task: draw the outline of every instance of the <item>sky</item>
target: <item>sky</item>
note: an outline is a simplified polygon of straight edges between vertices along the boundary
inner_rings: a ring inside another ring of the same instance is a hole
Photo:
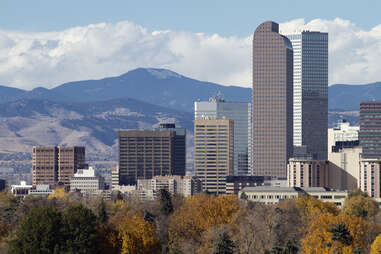
[[[369,0],[357,1],[327,0],[311,1],[291,0],[255,1],[195,0],[191,1],[123,0],[102,1],[98,0],[68,0],[62,1],[40,0],[0,0],[0,84],[29,90],[39,86],[50,88],[69,81],[100,78],[118,75],[139,67],[167,68],[186,76],[201,80],[214,82],[225,85],[234,85],[247,87],[251,86],[251,47],[252,33],[258,25],[267,20],[271,20],[280,23],[281,33],[288,34],[305,29],[329,32],[329,83],[362,84],[381,81],[381,21],[378,17],[381,6],[381,1]]]

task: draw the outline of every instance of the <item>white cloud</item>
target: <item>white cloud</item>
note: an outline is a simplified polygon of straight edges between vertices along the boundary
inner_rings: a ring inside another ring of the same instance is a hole
[[[229,85],[251,86],[251,34],[244,38],[234,37],[223,37],[217,34],[209,35],[198,33],[171,31],[152,31],[130,22],[120,22],[115,24],[105,23],[90,25],[83,27],[76,27],[62,31],[42,33],[25,33],[0,30],[0,84],[29,89],[39,86],[53,87],[62,83],[75,80],[94,79],[118,75],[138,67],[148,67],[167,68],[193,78]],[[381,24],[368,31],[363,30],[350,21],[337,18],[333,20],[316,19],[306,23],[303,19],[293,20],[279,25],[283,34],[291,33],[305,29],[329,32],[330,83],[365,83],[381,80],[381,65],[379,61],[381,57]]]

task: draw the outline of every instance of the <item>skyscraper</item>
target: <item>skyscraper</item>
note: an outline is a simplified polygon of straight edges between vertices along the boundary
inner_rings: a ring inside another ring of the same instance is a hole
[[[293,108],[294,112],[293,121],[294,128],[293,139],[294,146],[306,146],[308,152],[315,160],[326,160],[328,156],[327,146],[328,112],[328,34],[319,32],[305,31],[298,34],[288,35],[293,47],[294,57],[294,103]]]
[[[154,176],[163,175],[172,175],[174,170],[175,158],[174,159],[175,149],[175,140],[176,132],[168,130],[121,130],[118,131],[119,155],[119,185],[127,185],[136,184],[137,179],[150,179]]]
[[[376,158],[381,159],[381,101],[375,101],[373,102],[360,102],[360,125],[359,140],[362,147],[362,158]]]
[[[203,190],[216,194],[226,194],[226,182],[227,176],[232,175],[234,170],[233,164],[234,152],[234,124],[232,120],[224,119],[211,119],[207,120],[194,120],[194,167],[196,176],[201,180]]]
[[[289,39],[279,33],[279,25],[273,21],[268,21],[258,26],[253,37],[253,146],[253,171],[254,175],[270,176],[276,178],[286,178],[286,172],[288,159],[292,156],[293,146],[293,52],[292,45]]]
[[[218,95],[209,99],[209,101],[199,101],[195,102],[195,120],[210,119],[223,119],[221,118],[229,119],[234,121],[234,175],[239,176],[244,176],[251,175],[250,160],[251,162],[251,104],[247,102],[228,102]]]

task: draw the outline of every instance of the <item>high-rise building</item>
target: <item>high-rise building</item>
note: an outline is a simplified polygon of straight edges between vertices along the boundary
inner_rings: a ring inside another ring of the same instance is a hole
[[[253,37],[253,97],[253,174],[255,175],[270,176],[274,178],[286,178],[287,162],[292,155],[293,147],[293,52],[292,45],[289,39],[279,33],[279,25],[271,20],[258,26]]]
[[[298,34],[288,35],[293,47],[293,61],[294,65],[293,78],[294,85],[293,90],[294,95],[293,116],[293,140],[294,146],[306,146],[309,154],[316,160],[327,160],[327,139],[328,117],[328,33],[315,32],[309,31],[304,31]]]
[[[345,120],[340,120],[342,121],[339,121],[336,127],[328,129],[328,152],[332,150],[332,146],[336,146],[336,142],[358,142],[359,140],[359,131],[360,127],[358,126],[351,126],[350,123]]]
[[[372,102],[360,102],[360,127],[359,140],[362,147],[362,158],[370,158],[374,159],[377,158],[381,159],[381,101],[376,101]]]
[[[174,123],[161,123],[159,128],[154,129],[160,131],[174,131],[175,133],[174,150],[174,166],[173,175],[177,175],[184,176],[186,172],[186,129],[177,127]]]
[[[381,159],[379,158],[361,158],[360,161],[359,179],[358,184],[359,189],[364,192],[368,193],[369,196],[373,198],[381,198]]]
[[[152,130],[118,130],[119,156],[119,185],[127,185],[136,184],[137,179],[150,179],[154,176],[163,175],[173,175],[175,162],[175,142],[176,132],[171,130],[160,130],[156,131]]]
[[[234,175],[239,176],[244,176],[251,175],[251,104],[247,102],[227,102],[220,96],[216,96],[209,99],[209,101],[199,101],[195,102],[195,120],[210,119],[223,119],[221,118],[229,119],[234,121]]]
[[[212,119],[208,120],[194,120],[194,167],[196,176],[201,180],[203,189],[205,191],[216,194],[226,194],[226,177],[234,174],[234,123],[232,120],[224,119]]]
[[[86,167],[85,160],[85,147],[73,146],[34,146],[33,149],[32,172],[33,178],[32,182],[34,186],[41,184],[47,184],[54,185],[58,183],[61,183],[66,185],[70,184],[70,180],[72,176],[76,173],[78,168]]]

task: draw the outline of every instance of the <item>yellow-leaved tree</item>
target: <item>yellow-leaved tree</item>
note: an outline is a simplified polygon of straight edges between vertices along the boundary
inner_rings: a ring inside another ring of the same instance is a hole
[[[371,250],[370,254],[380,254],[381,252],[381,234],[379,235],[378,235],[374,241],[371,246]]]
[[[143,216],[139,214],[136,214],[132,216],[126,216],[121,222],[119,226],[119,237],[121,241],[121,254],[145,254],[149,253],[152,254],[160,254],[160,245],[159,240],[155,237],[153,225],[146,221]]]
[[[197,195],[187,198],[184,204],[175,211],[170,218],[169,233],[170,242],[174,245],[178,246],[190,241],[200,245],[203,233],[212,228],[213,227],[230,223],[234,214],[238,212],[239,208],[239,205],[237,197],[232,195],[223,196],[221,195],[216,197],[211,195],[201,194],[203,195]]]
[[[323,214],[328,213],[333,215],[337,215],[339,212],[339,210],[335,204],[327,202],[324,202],[313,197],[309,196],[302,196],[300,197],[299,197],[295,200],[297,209],[304,223],[307,224],[313,219],[323,213]]]
[[[366,218],[374,216],[379,210],[378,204],[374,199],[370,197],[365,193],[359,192],[361,191],[357,191],[352,193],[346,198],[342,211],[346,213],[353,216]]]
[[[364,250],[368,248],[366,239],[368,230],[370,229],[370,223],[360,217],[351,216],[342,212],[338,217],[331,213],[322,213],[313,219],[309,224],[306,235],[302,240],[302,249],[304,254],[328,254],[335,253],[350,254],[355,253],[356,248]]]

